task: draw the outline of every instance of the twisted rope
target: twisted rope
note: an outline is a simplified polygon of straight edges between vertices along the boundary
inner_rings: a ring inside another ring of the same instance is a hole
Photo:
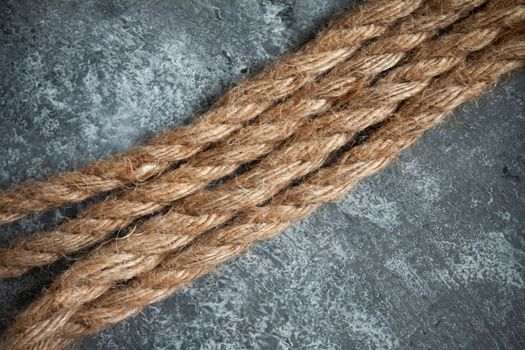
[[[405,58],[409,52],[437,34],[439,30],[446,27],[487,0],[449,1],[435,0],[428,2],[416,12],[410,23],[402,22],[389,30],[375,42],[365,47],[349,61],[340,64],[318,81],[307,84],[289,99],[268,109],[258,118],[257,123],[248,125],[232,135],[226,140],[212,148],[196,155],[180,168],[157,177],[155,181],[137,185],[134,189],[117,198],[111,198],[92,206],[78,218],[64,223],[51,232],[47,232],[12,243],[8,249],[0,249],[0,278],[16,277],[34,267],[50,264],[64,256],[87,248],[105,240],[113,231],[124,229],[138,218],[154,213],[175,201],[204,188],[214,181],[231,174],[242,165],[257,159],[271,151],[295,132],[308,118],[328,111],[340,97],[354,93],[379,74],[393,67]],[[373,116],[364,124],[363,128],[375,121]],[[414,70],[413,66],[407,65],[405,70]],[[322,123],[326,124],[328,119],[324,118]],[[385,86],[385,91],[391,87]]]
[[[201,151],[211,143],[222,140],[264,111],[277,101],[287,96],[349,57],[360,47],[363,42],[382,34],[389,25],[415,11],[421,5],[421,0],[379,0],[361,6],[343,16],[326,30],[296,53],[269,67],[249,81],[232,89],[207,113],[190,125],[169,131],[154,138],[147,144],[131,150],[121,155],[97,162],[78,171],[61,174],[41,182],[27,182],[0,194],[0,224],[8,223],[33,213],[46,210],[66,204],[79,202],[99,193],[109,191],[133,183],[140,182],[159,174],[168,169],[174,162],[186,159]]]
[[[70,324],[69,319],[82,309],[82,326],[86,335],[94,325],[102,325],[102,317],[109,324],[111,318],[122,317],[128,313],[93,316],[93,321],[85,316],[84,303],[99,297],[104,301],[105,293],[115,281],[124,281],[137,275],[148,276],[148,272],[165,259],[167,255],[182,247],[206,230],[232,218],[234,211],[261,203],[297,179],[321,166],[331,153],[346,143],[356,131],[356,122],[344,119],[334,121],[344,128],[311,129],[309,133],[299,134],[281,149],[270,154],[256,169],[216,189],[197,194],[184,200],[171,212],[146,223],[139,231],[142,239],[124,239],[97,251],[90,259],[75,266],[55,283],[51,290],[22,315],[13,327],[8,345],[17,349],[41,342],[57,345],[54,334],[61,334],[59,339],[66,339],[80,333],[74,329],[62,334],[62,328]],[[210,267],[254,243],[242,235],[232,236],[237,232],[242,232],[246,219],[254,223],[258,237],[272,234],[272,227],[282,228],[290,224],[291,219],[305,215],[326,200],[344,192],[352,183],[346,174],[354,170],[353,181],[378,171],[403,148],[414,142],[421,133],[433,124],[424,121],[442,118],[446,112],[472,95],[479,94],[503,72],[515,68],[523,62],[523,43],[515,38],[510,47],[499,46],[483,54],[475,63],[474,69],[479,69],[478,75],[470,72],[466,54],[490,44],[499,33],[499,29],[487,28],[461,38],[455,32],[423,48],[415,57],[419,59],[429,54],[440,54],[440,48],[454,58],[430,56],[424,66],[430,69],[417,80],[407,82],[415,71],[406,69],[409,64],[422,68],[421,62],[410,62],[394,70],[372,90],[363,92],[363,98],[371,94],[367,103],[380,106],[378,110],[383,112],[393,110],[400,100],[413,96],[428,84],[429,78],[461,65],[448,79],[441,79],[430,88],[430,93],[418,93],[386,127],[387,142],[379,143],[381,131],[364,144],[353,148],[365,157],[349,167],[331,168],[331,173],[313,177],[298,187],[290,189],[272,200],[269,205],[258,208],[248,208],[246,214],[229,226],[231,236],[220,233],[210,251],[198,250],[208,238],[193,244],[189,258],[198,260],[202,265],[191,265],[187,270],[177,271],[179,264],[171,265],[174,269],[171,279],[163,275],[153,285],[163,281],[190,280],[198,276],[194,269],[205,273]],[[524,18],[524,8],[512,7],[504,17],[501,11],[490,10],[475,18],[480,25],[500,26],[504,23],[512,23],[508,14],[520,14],[517,18]],[[166,294],[166,289],[152,288],[139,277],[138,287],[143,289],[138,295],[146,295],[150,298]],[[279,213],[282,209],[287,216],[294,199],[302,204],[289,219]],[[416,114],[412,123],[405,123],[400,116]],[[260,210],[258,218],[268,220],[259,224],[250,218]],[[224,244],[223,237],[233,239],[235,244]],[[392,90],[392,81],[405,80]],[[173,235],[173,231],[183,230],[182,235]],[[392,144],[394,135],[402,141]],[[370,142],[373,151],[364,151]],[[503,47],[509,51],[498,54]],[[313,136],[322,142],[312,142]],[[370,159],[375,154],[379,160]],[[472,85],[476,78],[481,81]],[[128,295],[131,299],[138,296]]]
[[[289,189],[276,196],[267,205],[249,208],[226,227],[213,231],[176,254],[167,255],[155,269],[140,275],[132,281],[114,288],[102,295],[96,300],[75,310],[71,309],[57,317],[53,315],[40,327],[30,329],[22,328],[23,333],[11,334],[10,342],[4,343],[12,349],[25,349],[31,346],[44,349],[60,349],[79,338],[107,327],[141,311],[145,306],[169,296],[173,291],[205,274],[223,262],[245,251],[258,242],[273,237],[294,222],[308,215],[321,205],[338,198],[363,178],[375,174],[389,164],[399,152],[416,142],[424,132],[436,125],[456,107],[478,96],[492,86],[504,75],[525,65],[525,35],[512,37],[464,63],[447,75],[437,80],[428,88],[411,99],[386,123],[370,135],[366,141],[347,152],[333,164],[321,169],[297,186]],[[58,298],[54,305],[56,311],[63,301]]]

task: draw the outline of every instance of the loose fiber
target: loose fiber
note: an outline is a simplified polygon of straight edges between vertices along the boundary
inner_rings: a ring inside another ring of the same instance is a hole
[[[418,140],[424,132],[437,124],[457,106],[478,96],[492,86],[502,76],[525,65],[525,35],[510,37],[502,43],[493,46],[461,64],[450,73],[438,79],[428,88],[412,98],[387,122],[371,134],[367,140],[346,152],[336,162],[321,169],[296,187],[290,188],[275,197],[266,205],[249,208],[227,226],[211,232],[181,251],[165,256],[161,263],[153,270],[140,275],[132,281],[113,288],[90,303],[79,308],[59,311],[64,306],[63,301],[57,298],[50,309],[45,309],[40,302],[33,306],[36,312],[48,311],[46,322],[31,323],[37,320],[34,314],[25,321],[23,327],[13,327],[6,343],[11,349],[37,348],[42,349],[60,349],[79,338],[102,329],[142,310],[145,306],[168,296],[177,288],[203,275],[221,263],[248,249],[257,242],[274,236],[298,219],[303,218],[324,203],[338,198],[360,180],[381,170],[401,151]]]
[[[272,236],[324,203],[341,195],[357,181],[380,170],[403,149],[417,140],[423,132],[434,125],[456,106],[482,93],[502,75],[524,64],[525,46],[522,32],[468,60],[467,54],[491,44],[501,33],[501,27],[523,19],[524,9],[509,1],[510,7],[503,9],[490,7],[472,18],[477,27],[462,26],[434,42],[427,44],[407,63],[394,69],[375,85],[351,94],[350,101],[361,101],[347,110],[345,97],[341,102],[342,111],[326,115],[330,123],[323,122],[325,116],[315,119],[279,149],[273,152],[251,171],[214,189],[201,192],[181,200],[169,213],[146,222],[134,232],[141,238],[127,237],[95,251],[90,258],[75,265],[57,280],[48,292],[20,316],[11,329],[6,343],[12,348],[40,347],[51,348],[62,346],[76,337],[88,334],[136,312],[149,303],[167,295],[175,288],[196,278],[226,259],[246,249],[257,241]],[[400,102],[408,98],[402,108],[364,142],[346,152],[339,160],[308,177],[306,181],[277,195],[268,204],[257,207],[285,188],[293,181],[319,168],[332,153],[346,143],[377,110],[383,116],[372,123],[391,115]],[[191,244],[186,250],[177,251],[206,230],[231,220],[239,210],[244,212],[224,228],[214,231]],[[128,280],[138,275],[131,283],[111,289],[113,282]],[[452,69],[451,73],[439,78],[426,89],[431,79]]]
[[[0,194],[0,224],[11,222],[33,213],[70,203],[79,202],[99,193],[109,191],[133,183],[140,182],[159,174],[168,169],[174,162],[186,159],[203,150],[206,146],[223,139],[268,108],[277,101],[293,93],[304,85],[348,58],[365,41],[382,34],[389,25],[415,11],[421,5],[421,0],[380,0],[365,4],[346,14],[336,21],[317,37],[296,53],[285,58],[266,69],[247,82],[232,89],[209,111],[190,125],[172,130],[154,138],[148,143],[117,156],[94,163],[78,171],[60,174],[45,181],[24,183]]]
[[[334,67],[332,71],[316,81],[306,84],[287,100],[271,107],[262,113],[257,122],[244,127],[219,144],[194,156],[176,170],[168,172],[125,193],[119,197],[113,197],[90,207],[77,219],[65,222],[53,231],[43,233],[12,243],[9,248],[0,249],[0,278],[15,277],[34,267],[49,264],[64,256],[87,248],[104,240],[114,231],[124,229],[138,218],[154,213],[175,201],[204,188],[214,181],[231,174],[240,166],[257,159],[271,151],[301,127],[308,131],[308,118],[328,111],[340,97],[347,95],[347,99],[366,85],[379,74],[391,68],[403,60],[409,52],[437,34],[439,30],[446,27],[476,7],[486,2],[485,0],[450,1],[434,0],[428,2],[413,14],[410,21],[403,21],[389,30],[370,45],[366,46],[349,60]],[[480,28],[482,23],[474,24],[474,18],[468,19],[465,25]],[[372,115],[364,124],[363,128],[376,121]],[[414,69],[413,65],[407,65],[406,70]],[[384,116],[386,112],[380,111],[377,115]],[[426,59],[418,63],[426,66]],[[390,86],[384,86],[384,90],[389,90]],[[323,118],[323,124],[329,119]]]

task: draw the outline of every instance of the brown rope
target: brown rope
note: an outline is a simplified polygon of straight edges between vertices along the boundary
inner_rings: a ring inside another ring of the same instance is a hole
[[[61,174],[42,182],[27,182],[7,191],[0,193],[0,224],[11,222],[33,213],[70,203],[80,202],[94,195],[133,183],[143,181],[164,171],[174,162],[189,158],[202,150],[211,143],[224,139],[248,121],[254,118],[277,101],[293,93],[304,85],[348,58],[362,43],[383,33],[387,26],[415,11],[421,5],[421,0],[380,0],[363,5],[343,16],[315,39],[306,45],[298,52],[269,67],[249,81],[232,89],[211,110],[189,126],[172,130],[156,137],[147,144],[131,150],[121,155],[97,162],[79,171]]]
[[[348,151],[333,164],[323,168],[297,186],[289,189],[276,196],[267,205],[250,208],[227,226],[209,233],[182,251],[169,255],[153,270],[139,276],[129,283],[113,288],[91,303],[74,310],[64,306],[64,300],[56,296],[51,307],[46,309],[42,303],[36,303],[32,308],[38,312],[47,312],[48,319],[37,321],[37,314],[23,314],[27,319],[11,329],[10,337],[5,344],[11,349],[25,349],[31,346],[44,349],[60,349],[76,339],[102,329],[142,310],[145,306],[168,296],[176,289],[208,272],[219,264],[248,249],[257,242],[274,236],[294,222],[304,217],[325,203],[338,198],[360,180],[381,170],[401,151],[412,144],[427,130],[439,123],[448,113],[459,105],[478,96],[492,86],[503,75],[525,65],[525,35],[509,37],[505,41],[464,62],[450,73],[437,80],[427,89],[410,99],[388,122],[372,133],[366,141]]]
[[[394,66],[407,56],[408,52],[436,35],[439,30],[446,27],[486,1],[482,0],[456,1],[432,0],[415,12],[409,23],[403,22],[395,26],[373,43],[365,47],[349,61],[340,64],[318,81],[307,84],[289,99],[266,110],[255,123],[246,126],[216,146],[195,156],[179,168],[158,177],[154,181],[140,184],[120,197],[108,199],[91,207],[75,220],[67,221],[51,232],[46,232],[12,243],[8,249],[0,249],[0,278],[15,277],[34,267],[49,264],[64,256],[87,248],[106,239],[111,232],[123,229],[140,217],[154,213],[173,202],[206,187],[210,183],[232,173],[240,166],[263,156],[289,137],[310,117],[328,111],[341,96],[347,95],[368,83],[372,78]],[[374,122],[374,117],[363,124],[364,128]],[[466,25],[475,24],[474,17],[467,21]],[[415,69],[408,64],[406,70]]]
[[[510,46],[506,43],[487,51],[473,63],[465,60],[466,54],[491,43],[500,30],[491,29],[524,18],[524,7],[517,7],[513,6],[504,13],[491,8],[474,18],[481,27],[489,25],[488,29],[474,30],[468,35],[454,32],[423,48],[414,58],[418,60],[395,69],[377,85],[361,94],[365,106],[379,106],[378,110],[385,113],[395,108],[400,100],[412,96],[426,86],[429,78],[460,65],[457,69],[409,101],[401,112],[362,145],[355,147],[333,166],[324,169],[301,185],[286,191],[261,208],[251,208],[238,220],[212,236],[194,244],[190,249],[190,256],[181,253],[187,259],[196,259],[201,265],[191,265],[185,270],[177,270],[182,264],[168,265],[174,268],[169,278],[164,276],[151,284],[139,283],[136,287],[142,289],[139,294],[152,298],[166,294],[166,288],[151,288],[161,282],[178,280],[178,284],[196,277],[226,258],[251,245],[255,240],[250,238],[272,235],[294,220],[305,215],[323,202],[341,194],[357,180],[378,171],[402,149],[415,141],[421,133],[443,117],[448,111],[471,96],[479,94],[500,75],[523,63],[523,35],[513,38]],[[54,334],[67,338],[76,334],[88,334],[95,324],[111,323],[111,318],[123,317],[129,313],[121,310],[96,316],[85,310],[85,303],[102,295],[117,281],[124,281],[140,273],[144,276],[157,265],[165,266],[166,255],[185,245],[202,232],[232,218],[234,212],[263,202],[298,178],[318,168],[334,150],[345,144],[358,129],[359,118],[334,118],[328,123],[312,123],[309,132],[299,134],[281,149],[272,153],[252,171],[216,189],[202,192],[184,200],[168,214],[146,222],[138,232],[141,240],[125,238],[99,250],[89,259],[74,266],[55,283],[51,290],[22,315],[14,326],[8,344],[20,348],[40,341],[57,345]],[[68,320],[81,309],[83,333],[72,330],[62,334],[62,327],[71,324]],[[235,235],[243,232],[245,226],[256,229],[252,236]],[[347,165],[347,161],[356,151],[358,162]],[[172,230],[183,231],[181,235],[173,235]],[[208,251],[198,249],[211,245]],[[392,89],[393,82],[397,82],[397,89]],[[86,312],[94,319],[85,318]],[[427,61],[422,65],[421,60],[426,57]],[[290,217],[281,215],[281,210]],[[406,69],[411,64],[414,69]]]

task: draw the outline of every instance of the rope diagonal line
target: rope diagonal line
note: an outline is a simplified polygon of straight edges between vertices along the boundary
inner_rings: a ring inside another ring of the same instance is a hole
[[[287,100],[268,109],[260,115],[256,123],[244,127],[216,146],[195,156],[179,168],[158,177],[153,181],[138,185],[120,197],[112,198],[91,206],[78,218],[64,223],[52,231],[43,233],[12,243],[8,249],[0,249],[0,278],[16,277],[34,267],[49,264],[64,256],[90,247],[104,240],[114,231],[123,229],[140,217],[154,213],[175,201],[204,188],[211,183],[231,174],[242,165],[264,156],[294,133],[311,117],[328,111],[339,98],[364,86],[379,74],[393,67],[405,58],[409,52],[437,34],[439,30],[446,27],[487,0],[449,1],[433,0],[415,12],[409,24],[402,22],[390,29],[373,43],[365,47],[350,60],[340,64],[318,81],[307,84]]]
[[[233,218],[236,211],[263,203],[286,187],[294,180],[299,179],[323,165],[330,154],[348,142],[356,132],[360,131],[367,117],[358,119],[346,118],[340,121],[345,130],[329,128],[327,132],[322,128],[299,134],[280,149],[273,152],[254,169],[217,188],[199,193],[182,200],[168,213],[146,222],[137,229],[140,240],[127,237],[95,251],[91,257],[75,265],[54,283],[52,287],[31,307],[23,313],[13,327],[12,331],[23,335],[13,337],[12,346],[39,342],[57,332],[82,305],[103,295],[117,282],[124,281],[153,269],[169,254],[183,247],[204,232]],[[365,103],[372,106],[378,106],[381,111],[388,110],[383,119],[389,116],[402,101],[416,95],[413,101],[429,100],[425,106],[434,102],[421,92],[429,83],[431,77],[438,76],[458,66],[465,65],[467,55],[492,43],[503,29],[491,29],[493,34],[486,28],[481,30],[474,30],[460,38],[455,30],[436,41],[425,46],[414,57],[420,60],[425,57],[427,70],[418,79],[406,68],[408,64],[418,68],[422,65],[411,61],[393,70],[362,96],[369,96]],[[480,25],[498,28],[504,23],[511,23],[524,19],[525,12],[510,8],[510,13],[521,14],[510,21],[509,17],[493,20],[503,12],[490,8],[475,18]],[[224,253],[210,251],[210,259]],[[445,51],[450,59],[439,58]],[[378,167],[370,165],[371,172]],[[172,234],[173,230],[182,234]],[[439,106],[440,99],[434,105]]]
[[[344,15],[296,53],[284,58],[260,73],[247,82],[232,89],[206,113],[190,125],[169,131],[154,138],[148,143],[117,156],[91,164],[80,170],[61,174],[39,182],[27,182],[0,193],[0,224],[12,222],[33,213],[46,210],[66,204],[79,202],[97,194],[142,181],[164,172],[175,162],[189,158],[213,143],[222,140],[240,128],[279,100],[291,94],[350,57],[364,42],[382,34],[388,26],[415,11],[421,4],[422,0],[377,0],[360,6]]]
[[[362,179],[376,173],[388,165],[401,151],[414,143],[428,130],[440,122],[456,107],[475,98],[490,88],[504,75],[525,65],[525,34],[508,38],[508,39],[481,52],[432,83],[430,87],[413,97],[390,119],[371,134],[364,142],[349,150],[333,163],[319,170],[297,186],[288,189],[277,195],[266,205],[249,208],[225,227],[212,231],[176,254],[166,255],[162,262],[152,270],[144,273],[129,282],[111,289],[97,299],[74,311],[68,310],[59,317],[53,314],[44,323],[47,328],[40,328],[45,333],[36,338],[34,332],[26,328],[18,329],[24,334],[12,334],[7,343],[14,349],[25,349],[28,344],[44,349],[59,349],[70,344],[77,339],[105,328],[139,312],[147,305],[169,296],[176,289],[198,278],[225,261],[248,249],[257,242],[273,237],[294,222],[308,215],[321,205],[338,198]],[[61,305],[61,299],[55,305]]]

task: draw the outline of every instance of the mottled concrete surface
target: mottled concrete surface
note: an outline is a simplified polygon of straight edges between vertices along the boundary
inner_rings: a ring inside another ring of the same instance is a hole
[[[476,103],[463,107],[442,125],[431,132],[381,174],[362,182],[338,204],[329,205],[277,238],[266,243],[140,314],[75,346],[79,349],[520,349],[525,348],[525,157],[525,73],[516,73]],[[334,14],[351,5],[353,1],[297,1],[291,0],[229,1],[67,1],[5,0],[0,3],[0,182],[2,189],[22,181],[69,169],[134,145],[156,131],[180,125],[205,108],[233,84],[245,78],[266,63],[303,43]],[[19,279],[0,283],[0,316],[2,329],[46,284],[63,265],[39,270]],[[73,207],[33,217],[1,229],[0,240],[5,245],[9,238],[51,228],[80,207]]]

